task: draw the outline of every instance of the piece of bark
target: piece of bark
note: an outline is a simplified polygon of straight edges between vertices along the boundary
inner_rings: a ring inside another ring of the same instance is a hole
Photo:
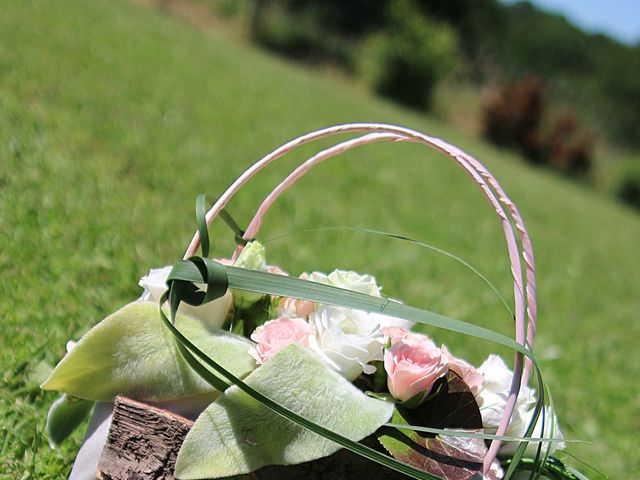
[[[107,441],[98,466],[97,480],[173,480],[176,457],[187,433],[193,425],[192,421],[170,412],[136,401],[119,396],[114,403],[113,417]],[[268,466],[250,474],[234,477],[227,477],[226,480],[348,480],[356,478],[365,478],[369,480],[399,480],[407,477],[387,468],[383,467],[346,450],[341,450],[332,455],[315,461],[292,466]],[[374,437],[370,437],[361,442],[382,452],[382,448]]]
[[[98,465],[97,478],[103,480],[171,480],[175,478],[173,474],[177,455],[187,433],[193,425],[192,421],[168,411],[123,397],[117,397],[114,403],[113,417],[107,440]]]

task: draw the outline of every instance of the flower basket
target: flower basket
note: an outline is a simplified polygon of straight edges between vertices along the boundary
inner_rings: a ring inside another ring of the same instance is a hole
[[[144,296],[103,320],[74,344],[42,387],[64,393],[50,410],[47,425],[52,445],[63,441],[97,403],[85,442],[76,460],[71,479],[95,478],[99,462],[105,478],[272,478],[404,478],[460,480],[474,478],[585,478],[550,455],[564,445],[533,351],[536,329],[535,263],[531,243],[519,211],[489,171],[474,158],[446,142],[406,128],[379,124],[349,124],[327,128],[298,137],[268,154],[243,173],[206,212],[203,195],[196,202],[198,229],[181,260],[171,267],[155,270],[141,280]],[[497,216],[505,238],[514,286],[514,339],[484,328],[413,307],[383,296],[372,276],[337,270],[329,274],[315,272],[294,277],[266,263],[264,247],[256,240],[265,214],[278,197],[318,163],[352,149],[377,142],[411,142],[439,150],[460,167],[479,188]],[[224,210],[231,198],[259,171],[301,145],[345,133],[354,136],[316,154],[292,171],[263,201],[245,231],[241,230]],[[424,335],[410,331],[412,324],[426,324],[495,343],[514,350],[513,372],[495,355],[476,368]],[[228,260],[210,260],[207,226],[220,214],[233,229],[239,246]],[[124,468],[119,459],[137,466]]]

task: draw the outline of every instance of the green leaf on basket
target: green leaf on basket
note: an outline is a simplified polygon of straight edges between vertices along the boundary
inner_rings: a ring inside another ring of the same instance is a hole
[[[89,414],[95,402],[76,398],[63,394],[51,406],[48,412],[46,422],[46,428],[49,444],[52,448],[56,448],[76,429]]]
[[[292,465],[325,457],[340,449],[339,445],[294,423],[273,412],[234,385],[229,389],[202,413],[187,436],[178,456],[175,473],[179,479],[218,478],[251,472],[267,465]],[[370,398],[328,367],[310,351],[297,344],[292,344],[280,352],[246,378],[245,383],[294,412],[322,426],[356,441],[371,435],[392,416],[393,403]]]
[[[380,430],[379,441],[394,458],[427,472],[449,480],[466,480],[481,472],[483,459],[486,452],[484,441],[480,438],[472,438],[444,435],[435,435],[422,432],[402,430],[386,427]],[[439,393],[416,409],[410,410],[397,406],[392,419],[393,424],[422,425],[442,429],[461,429],[478,432],[482,432],[482,419],[477,403],[466,384],[454,373],[450,372],[440,382]]]
[[[213,400],[218,393],[186,363],[179,351],[173,336],[163,325],[158,313],[158,304],[150,302],[133,302],[106,318],[85,334],[71,351],[62,359],[41,387],[47,390],[56,390],[76,397],[97,401],[110,401],[118,394],[126,395],[140,400],[163,401],[192,396],[208,396]],[[251,341],[207,326],[198,320],[187,316],[177,315],[176,324],[198,347],[239,377],[244,377],[255,368],[255,363],[248,353]]]

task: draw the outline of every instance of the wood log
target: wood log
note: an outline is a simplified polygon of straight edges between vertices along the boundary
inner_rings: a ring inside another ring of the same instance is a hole
[[[136,401],[119,396],[114,403],[113,417],[106,444],[99,463],[97,477],[100,480],[172,480],[177,454],[193,422],[176,414]],[[356,478],[365,478],[369,480],[399,480],[407,477],[345,450],[341,450],[331,456],[314,461],[292,466],[269,466],[247,475],[226,478],[230,480],[348,480]],[[371,437],[362,442],[373,448],[382,449],[375,438]]]
[[[173,474],[177,455],[187,433],[193,425],[192,421],[178,415],[123,397],[117,397],[114,403],[113,417],[107,440],[98,465],[97,478],[103,480],[171,480],[175,478]]]

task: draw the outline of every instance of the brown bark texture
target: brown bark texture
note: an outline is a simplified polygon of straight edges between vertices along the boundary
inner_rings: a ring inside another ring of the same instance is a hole
[[[172,480],[177,454],[193,422],[175,414],[123,397],[117,397],[114,403],[113,417],[108,436],[98,467],[97,478],[103,480]]]
[[[118,397],[115,402],[112,422],[107,441],[100,460],[97,475],[97,480],[172,480],[177,455],[187,433],[193,425],[192,421],[175,414],[123,397]],[[362,458],[346,450],[341,450],[328,457],[294,466],[268,466],[250,474],[236,477],[227,477],[227,480],[363,480],[398,480],[408,478],[403,475]],[[380,446],[375,438],[368,438],[363,443],[380,450]]]

